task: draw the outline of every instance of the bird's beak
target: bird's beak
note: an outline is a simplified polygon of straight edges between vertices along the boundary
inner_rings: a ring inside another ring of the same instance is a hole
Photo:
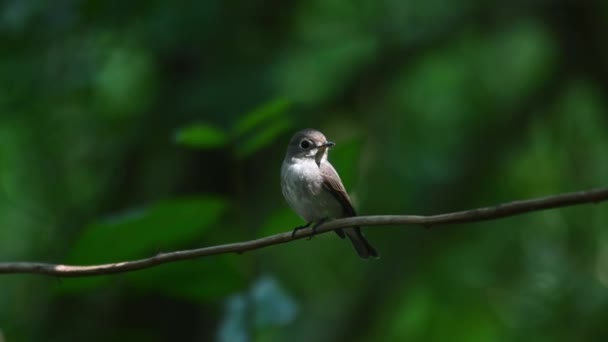
[[[334,146],[336,144],[333,142],[328,141],[318,146],[318,148],[330,148]]]
[[[315,160],[317,165],[320,166],[320,163],[326,150],[329,148],[333,147],[335,144],[336,143],[330,142],[329,141],[317,146],[318,150],[315,156]]]

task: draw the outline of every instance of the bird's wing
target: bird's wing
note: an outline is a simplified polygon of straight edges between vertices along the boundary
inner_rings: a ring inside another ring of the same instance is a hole
[[[320,164],[320,169],[323,180],[323,185],[341,205],[343,209],[343,213],[344,217],[357,216],[350,198],[343,185],[339,176],[331,164],[326,162]],[[345,238],[345,234],[342,229],[334,230],[341,238]]]
[[[339,201],[342,206],[344,212],[343,213],[345,217],[356,216],[356,213],[353,207],[352,202],[347,192],[343,185],[339,176],[331,164],[324,162],[326,163],[321,163],[320,168],[321,174],[323,178],[323,186]]]

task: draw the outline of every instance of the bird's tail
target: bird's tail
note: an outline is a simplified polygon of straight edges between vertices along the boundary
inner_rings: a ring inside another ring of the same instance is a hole
[[[377,258],[379,257],[378,253],[375,249],[367,240],[361,231],[360,227],[355,227],[349,228],[343,230],[346,235],[349,239],[360,257],[366,259],[371,257],[373,258]]]

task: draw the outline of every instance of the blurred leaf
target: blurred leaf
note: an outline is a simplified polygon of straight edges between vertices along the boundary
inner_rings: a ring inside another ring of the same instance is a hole
[[[62,280],[54,289],[55,295],[71,294],[86,293],[101,286],[106,285],[111,283],[113,276],[109,275],[107,276],[101,276],[78,278],[67,278]]]
[[[332,164],[336,169],[339,174],[342,181],[349,192],[355,183],[357,177],[356,172],[358,169],[358,163],[363,143],[359,140],[349,140],[351,141],[339,142],[332,148],[330,154],[330,159]]]
[[[256,340],[260,340],[261,334],[265,337],[261,340],[277,340],[277,338],[268,338],[276,332],[276,328],[291,323],[295,318],[299,310],[296,302],[283,288],[274,277],[268,276],[260,276],[246,294],[239,293],[232,296],[226,301],[226,312],[222,324],[220,325],[219,338],[220,341],[245,341],[249,340],[249,325],[247,321],[247,316],[255,317]]]
[[[247,114],[236,122],[233,133],[235,137],[239,139],[236,149],[235,154],[237,158],[244,158],[250,155],[273,142],[276,138],[287,130],[290,125],[286,115],[286,113],[290,106],[290,102],[284,99],[277,99],[263,105]]]
[[[289,121],[285,117],[280,117],[275,119],[262,128],[251,134],[249,138],[241,142],[237,145],[236,154],[237,158],[244,158],[250,155],[273,142],[278,136],[287,131],[290,126]]]
[[[481,82],[482,87],[472,89],[481,90],[481,96],[487,100],[491,98],[497,107],[503,110],[507,107],[517,103],[517,99],[529,93],[544,82],[548,75],[554,71],[556,50],[551,35],[546,31],[546,27],[537,22],[524,20],[490,38],[479,42],[463,51],[469,61],[475,65],[471,68]],[[501,77],[496,77],[496,62],[500,60]],[[509,54],[512,58],[503,58]],[[518,54],[510,55],[515,50]]]
[[[301,225],[305,223],[290,209],[284,204],[282,209],[277,211],[264,223],[259,231],[258,236],[261,237],[270,235],[289,231],[295,227]]]
[[[239,136],[249,132],[256,127],[271,120],[276,120],[285,115],[291,104],[287,99],[276,99],[257,108],[237,121],[234,127],[234,135]]]
[[[340,38],[330,44],[313,45],[315,47],[297,45],[292,49],[287,50],[283,57],[283,61],[279,62],[275,72],[276,81],[280,88],[281,94],[299,103],[304,103],[313,105],[321,103],[339,95],[348,85],[354,75],[357,75],[358,68],[364,66],[376,55],[378,46],[377,36],[360,31]]]
[[[294,300],[281,286],[274,277],[266,276],[262,276],[256,282],[250,292],[252,298],[255,305],[255,323],[258,328],[262,328],[267,326],[282,325],[288,324],[296,317],[298,310],[298,306]]]
[[[478,303],[479,299],[476,301],[469,302],[462,300],[461,305],[467,305],[467,310],[462,311],[462,306],[453,307],[445,305],[442,305],[440,310],[436,307],[434,321],[431,327],[436,327],[433,329],[429,329],[432,337],[426,340],[439,341],[453,341],[457,342],[480,341],[499,341],[500,322],[490,309],[484,306],[485,303]],[[469,294],[464,292],[461,297]]]
[[[608,149],[608,136],[606,132],[607,123],[606,118],[606,104],[597,88],[586,82],[576,82],[568,87],[554,106],[557,114],[555,124],[557,128],[553,135],[554,142],[560,142],[564,146],[554,143],[553,148],[569,156],[571,160],[575,157],[576,162],[570,162],[567,167],[570,174],[568,181],[574,183],[581,183],[585,187],[590,187],[608,182],[608,154],[604,152]],[[591,165],[593,167],[581,167],[582,164]],[[577,187],[573,183],[571,187]]]
[[[398,294],[401,298],[397,298],[390,302],[392,307],[387,310],[387,314],[393,317],[389,326],[386,326],[386,320],[380,319],[380,329],[393,340],[423,340],[424,334],[427,327],[432,316],[433,301],[431,291],[420,285],[410,287],[409,291]]]
[[[102,112],[106,117],[118,119],[142,112],[152,100],[157,87],[154,62],[147,50],[138,48],[132,44],[125,44],[125,46],[107,46],[101,43],[100,50],[106,50],[107,56],[100,67],[95,80],[94,94],[100,108],[104,108]]]
[[[169,264],[128,274],[127,278],[131,284],[141,290],[147,290],[175,296],[180,298],[207,301],[222,298],[243,288],[246,280],[239,267],[243,257],[236,255],[223,255],[199,260],[191,260]]]
[[[224,318],[219,327],[218,338],[217,338],[219,342],[246,342],[250,340],[246,322],[247,308],[247,299],[244,294],[239,293],[229,297],[226,301]]]
[[[128,258],[136,257],[147,251],[171,247],[189,241],[198,236],[212,223],[216,221],[227,206],[226,200],[217,197],[200,197],[166,200],[157,203],[148,208],[129,212],[123,215],[115,216],[93,224],[86,228],[82,236],[75,246],[69,260],[80,262],[94,262],[118,260]]]
[[[67,261],[72,264],[90,264],[122,261],[142,257],[147,253],[169,250],[194,239],[202,235],[206,228],[217,220],[227,207],[227,203],[223,198],[206,196],[202,197],[167,200],[157,203],[147,208],[112,217],[92,224],[85,229],[81,237],[76,243]],[[75,281],[73,286],[70,290],[77,290],[79,286]],[[82,289],[88,288],[88,283],[82,281]]]
[[[228,137],[225,132],[215,127],[205,124],[196,124],[182,129],[178,131],[175,137],[176,142],[182,145],[203,149],[208,148],[218,148],[224,146],[228,141]]]
[[[498,186],[503,186],[507,189],[512,189],[511,193],[517,197],[533,197],[542,194],[554,193],[559,191],[560,184],[564,184],[566,177],[567,166],[569,162],[563,153],[552,153],[555,149],[556,138],[552,137],[549,127],[539,122],[532,125],[531,130],[532,131],[531,138],[526,149],[519,150],[517,154],[512,154],[505,167],[505,173],[509,177],[504,177]]]

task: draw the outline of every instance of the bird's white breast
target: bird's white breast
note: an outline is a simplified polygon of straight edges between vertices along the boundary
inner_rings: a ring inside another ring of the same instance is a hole
[[[339,217],[342,211],[340,204],[328,191],[323,188],[323,178],[319,168],[313,159],[301,159],[296,161],[292,160],[285,160],[282,167],[281,179],[283,195],[290,206],[300,217],[309,222],[317,221],[326,218],[332,218]]]

